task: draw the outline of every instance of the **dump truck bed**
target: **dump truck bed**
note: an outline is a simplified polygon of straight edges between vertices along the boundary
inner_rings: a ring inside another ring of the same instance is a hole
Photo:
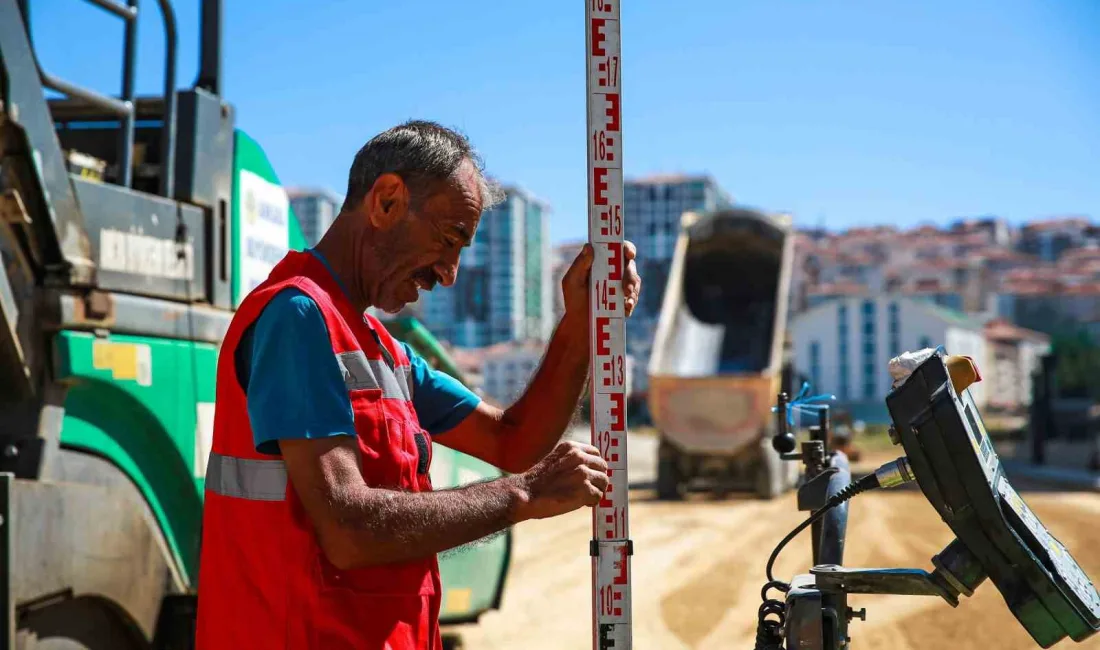
[[[649,402],[655,424],[662,434],[686,451],[713,454],[735,454],[758,439],[771,422],[771,410],[780,382],[791,267],[789,220],[747,209],[733,209],[704,214],[686,213],[675,250],[649,367]]]

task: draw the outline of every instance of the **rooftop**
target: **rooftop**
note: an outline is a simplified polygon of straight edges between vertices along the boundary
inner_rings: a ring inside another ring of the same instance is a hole
[[[289,199],[311,196],[319,196],[327,198],[335,203],[342,204],[344,200],[344,196],[327,188],[316,186],[292,186],[285,188]]]
[[[1063,287],[1060,293],[1064,295],[1079,296],[1100,296],[1100,282],[1094,281],[1089,281]]]
[[[1057,283],[1050,281],[1046,281],[1035,279],[1030,280],[1014,280],[1003,282],[997,290],[999,294],[1010,295],[1026,295],[1030,296],[1041,295],[1050,295],[1057,292],[1058,288]]]
[[[510,183],[506,183],[494,178],[488,179],[499,184],[501,189],[508,195],[518,196],[527,202],[539,205],[546,212],[551,212],[551,205],[548,200],[542,199],[520,184]]]
[[[987,260],[996,261],[1017,261],[1023,263],[1033,263],[1038,262],[1038,258],[1009,248],[992,246],[987,248],[982,249],[972,252],[971,255],[979,256]]]
[[[701,181],[706,183],[715,184],[715,180],[711,175],[707,174],[667,173],[656,173],[634,178],[623,179],[625,183],[630,184],[651,185],[662,184],[683,183],[696,181]]]
[[[988,321],[985,326],[985,335],[987,339],[1004,342],[1031,341],[1039,343],[1046,343],[1050,341],[1050,337],[1040,332],[1020,327],[1003,318],[999,318]]]
[[[1023,225],[1023,229],[1034,232],[1039,231],[1057,230],[1064,228],[1088,228],[1091,224],[1089,219],[1083,216],[1060,216],[1034,220]]]
[[[808,290],[808,295],[861,295],[867,293],[867,287],[860,283],[843,281],[835,283],[822,283]]]
[[[1093,260],[1100,259],[1100,247],[1092,246],[1086,246],[1084,247],[1074,248],[1064,251],[1058,259],[1058,264],[1062,266],[1074,265],[1087,260]]]
[[[926,300],[915,300],[921,307],[950,323],[973,330],[983,330],[984,324],[981,319],[968,315],[962,312],[939,305]]]
[[[932,224],[922,224],[907,231],[907,234],[912,235],[940,235],[944,233],[940,228]]]

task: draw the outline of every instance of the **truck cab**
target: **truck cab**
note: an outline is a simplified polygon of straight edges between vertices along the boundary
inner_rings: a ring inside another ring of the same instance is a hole
[[[30,37],[34,8],[28,0],[0,0],[0,343],[0,648],[190,649],[194,623],[206,464],[212,441],[216,366],[221,342],[236,307],[288,251],[306,246],[285,192],[261,145],[238,127],[235,108],[222,95],[221,53],[222,9],[220,0],[201,0],[199,74],[191,86],[179,89],[176,76],[179,33],[170,1],[87,0],[125,25],[120,94],[105,95],[42,70]],[[440,559],[445,583],[443,622],[470,622],[499,603],[511,539],[506,535],[469,552]],[[165,37],[163,92],[137,97],[134,86],[138,14],[158,12]],[[431,472],[438,489],[500,475],[493,467],[445,449]],[[430,347],[430,332],[417,330],[420,348]]]

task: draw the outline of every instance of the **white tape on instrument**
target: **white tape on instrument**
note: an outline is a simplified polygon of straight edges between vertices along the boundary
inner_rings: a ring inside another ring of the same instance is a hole
[[[586,0],[586,32],[589,240],[595,252],[590,283],[591,318],[590,329],[591,371],[590,397],[592,406],[591,440],[608,464],[609,487],[600,503],[593,509],[593,592],[593,647],[597,650],[628,650],[631,646],[631,608],[630,563],[633,550],[629,535],[629,486],[627,458],[625,312],[623,281],[625,270],[624,243],[622,111],[619,0]]]

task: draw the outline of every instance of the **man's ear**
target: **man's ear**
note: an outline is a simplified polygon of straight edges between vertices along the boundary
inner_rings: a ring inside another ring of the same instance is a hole
[[[365,200],[365,206],[369,220],[374,227],[380,230],[388,230],[401,220],[408,211],[409,201],[409,193],[407,187],[398,174],[388,173],[380,176],[375,182]]]

